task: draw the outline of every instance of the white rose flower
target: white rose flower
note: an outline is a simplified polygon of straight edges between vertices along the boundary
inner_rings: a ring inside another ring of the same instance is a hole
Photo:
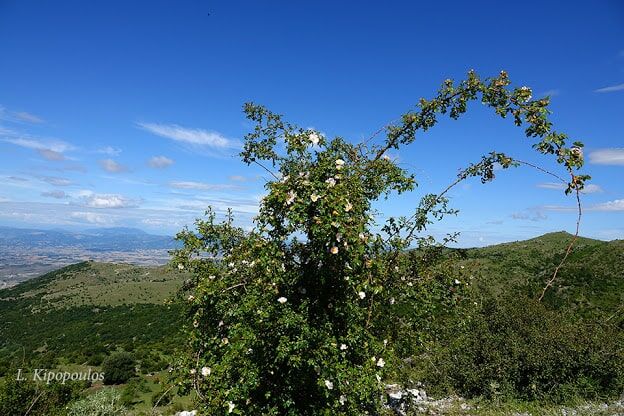
[[[289,191],[288,196],[286,200],[286,204],[289,205],[291,205],[294,201],[296,197],[296,195],[293,190]]]
[[[342,395],[339,397],[339,401],[341,405],[344,405],[345,404],[347,400],[346,401],[346,396]]]
[[[338,247],[335,246],[331,247],[330,252],[330,253],[335,255],[335,253],[336,255],[339,251]]]
[[[366,296],[365,292],[361,291],[358,294],[358,296],[361,298],[359,299],[364,299]]]
[[[344,160],[340,159],[338,159],[335,161],[336,167],[339,171],[343,167],[345,163]]]
[[[183,270],[185,266],[181,263],[180,262],[177,266],[177,267],[179,270]]]
[[[571,148],[571,153],[580,158],[583,158],[583,152],[582,148],[574,146],[574,147]]]
[[[328,178],[325,182],[331,187],[335,186],[336,184],[336,180],[332,177],[330,178]]]
[[[348,349],[347,345],[345,345],[344,343],[340,345],[340,350],[344,350],[343,351]]]
[[[345,212],[350,212],[348,211],[352,210],[353,206],[351,203],[347,201],[347,202],[345,206]]]
[[[381,368],[383,368],[385,365],[385,360],[384,362],[383,358],[379,358],[377,361],[376,365]]]
[[[211,368],[209,367],[203,367],[202,366],[201,373],[203,377],[208,377],[211,373]]]
[[[319,136],[314,132],[310,134],[309,138],[310,140],[313,145],[318,145],[318,144],[320,140]]]
[[[320,197],[316,194],[312,194],[310,197],[310,199],[313,201],[311,202],[316,202]]]
[[[334,386],[332,382],[328,380],[325,380],[324,383],[327,389],[332,390]]]
[[[285,297],[281,297],[277,299],[278,302],[282,304],[285,304],[283,303],[287,302],[287,298]]]
[[[531,89],[529,87],[525,86],[524,86],[519,89],[523,91],[524,92],[528,92],[528,96],[524,98],[525,102],[526,102],[530,101],[532,97],[531,93]]]
[[[228,413],[232,413],[235,407],[235,404],[230,401],[228,403]]]

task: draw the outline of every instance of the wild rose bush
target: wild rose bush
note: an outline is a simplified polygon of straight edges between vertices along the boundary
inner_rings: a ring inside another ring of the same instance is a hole
[[[467,102],[478,99],[502,117],[510,117],[535,141],[534,148],[541,153],[554,155],[570,174],[567,192],[580,190],[588,176],[574,174],[583,164],[581,142],[566,148],[566,135],[553,131],[548,120],[548,99],[532,100],[530,88],[510,88],[506,73],[482,81],[473,71],[459,85],[448,79],[433,100],[421,99],[416,110],[406,113],[397,124],[387,126],[382,144],[352,143],[339,137],[329,140],[317,131],[299,128],[261,106],[250,103],[244,109],[248,119],[255,123],[255,130],[247,135],[241,156],[244,163],[260,165],[272,175],[251,232],[236,226],[231,214],[220,223],[212,211],[196,222],[196,230],[185,229],[176,236],[185,246],[173,253],[172,266],[190,271],[194,277],[187,287],[189,353],[180,367],[180,384],[196,390],[201,408],[208,414],[283,415],[356,415],[380,413],[384,378],[396,369],[398,343],[404,335],[425,330],[427,316],[437,310],[451,308],[459,299],[461,272],[440,259],[439,248],[456,237],[453,233],[440,243],[425,234],[429,224],[457,211],[447,206],[446,191],[468,177],[480,177],[483,183],[493,179],[495,163],[506,169],[519,163],[504,154],[493,152],[461,172],[455,183],[442,193],[425,195],[411,217],[389,218],[383,225],[375,223],[374,201],[415,189],[416,179],[386,154],[412,142],[418,130],[425,131],[436,124],[438,115],[447,113],[456,119],[467,110]],[[419,248],[418,256],[401,255],[409,247]]]

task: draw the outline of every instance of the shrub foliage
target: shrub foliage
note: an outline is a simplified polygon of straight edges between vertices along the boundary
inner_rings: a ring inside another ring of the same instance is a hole
[[[427,315],[440,306],[452,306],[457,299],[456,276],[436,260],[440,245],[454,238],[452,234],[440,244],[425,234],[428,224],[456,211],[449,207],[445,192],[425,195],[411,217],[390,218],[383,224],[376,224],[373,203],[394,193],[410,192],[416,185],[415,178],[387,154],[414,141],[417,131],[425,131],[434,126],[440,113],[455,119],[465,112],[469,101],[479,100],[500,116],[512,118],[516,125],[523,126],[538,153],[554,155],[571,175],[566,193],[580,189],[588,177],[574,173],[583,165],[581,142],[567,148],[565,135],[554,131],[548,119],[548,99],[532,100],[530,88],[511,88],[506,72],[485,81],[472,72],[459,84],[446,80],[434,100],[421,99],[416,110],[404,114],[399,122],[385,128],[386,138],[378,144],[372,139],[356,145],[339,137],[329,140],[317,131],[296,127],[264,107],[250,103],[243,109],[256,128],[247,135],[241,157],[248,164],[258,164],[273,175],[251,231],[237,227],[231,214],[221,223],[212,211],[196,222],[197,230],[183,230],[177,236],[185,245],[174,253],[173,266],[191,271],[195,277],[188,294],[189,316],[189,354],[182,365],[181,382],[196,390],[201,404],[208,414],[289,415],[348,415],[377,414],[381,406],[382,380],[393,370],[401,335],[415,328],[423,330]],[[469,177],[479,177],[484,183],[493,179],[495,164],[507,168],[519,164],[505,154],[492,152],[460,172],[454,185]],[[407,257],[400,254],[409,247],[418,247],[423,256]]]
[[[104,360],[102,364],[102,370],[104,373],[104,384],[110,385],[113,384],[121,384],[126,382],[136,375],[136,369],[135,371],[136,362],[133,355],[127,352],[114,352]]]
[[[580,397],[593,400],[616,396],[624,390],[624,338],[621,330],[606,323],[581,320],[565,312],[552,310],[535,300],[521,296],[506,296],[500,299],[490,298],[475,307],[467,307],[460,320],[447,321],[444,328],[438,328],[438,339],[425,350],[428,358],[420,361],[423,365],[422,379],[433,389],[442,389],[446,393],[453,390],[469,397],[482,396],[492,399],[511,398],[557,402],[561,402]]]

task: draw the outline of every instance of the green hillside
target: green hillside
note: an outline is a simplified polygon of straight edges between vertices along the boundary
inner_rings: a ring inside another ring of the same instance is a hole
[[[185,278],[185,274],[163,267],[144,267],[122,264],[84,262],[57,270],[0,292],[0,360],[6,360],[16,354],[34,358],[66,357],[78,362],[87,361],[89,357],[119,348],[130,350],[147,348],[155,345],[167,349],[171,349],[181,321],[180,314],[181,306],[167,301],[173,297]],[[455,251],[459,254],[459,264],[464,267],[473,291],[483,297],[520,293],[535,297],[560,261],[572,236],[559,231],[529,240]],[[547,303],[558,308],[571,309],[582,315],[601,313],[618,322],[622,321],[624,301],[624,240],[607,242],[585,238],[579,238],[571,255],[561,271],[555,285],[546,298]],[[91,340],[87,345],[83,339]]]
[[[181,322],[179,305],[166,301],[174,296],[184,278],[184,274],[174,272],[162,267],[144,267],[102,263],[84,262],[57,270],[0,292],[0,334],[0,361],[6,366],[25,360],[53,366],[60,359],[65,362],[98,364],[108,352],[123,349],[145,355],[151,350],[166,353],[173,349]]]
[[[488,295],[495,294],[523,293],[531,297],[538,296],[545,284],[563,257],[573,235],[563,232],[546,234],[529,240],[460,251],[463,258],[462,264],[469,270],[473,277],[472,282],[476,289]],[[553,287],[547,294],[545,299],[547,303],[558,308],[572,309],[581,315],[596,314],[616,314],[624,304],[624,241],[618,240],[607,242],[580,237],[575,243],[573,251],[560,271]]]
[[[604,361],[605,384],[620,377],[612,365],[619,356],[624,318],[624,241],[605,242],[586,238],[580,238],[543,305],[527,299],[535,299],[563,256],[572,235],[560,232],[548,234],[534,239],[480,248],[448,250],[458,261],[452,264],[465,275],[466,300],[457,317],[440,317],[440,321],[432,323],[435,335],[418,347],[410,371],[414,380],[421,380],[432,394],[446,395],[450,392],[471,393],[470,386],[479,385],[485,374],[510,389],[519,387],[513,376],[502,378],[501,370],[517,361],[540,368],[543,364],[527,361],[540,350],[540,355],[557,364],[544,377],[564,377],[589,370],[574,367],[575,363],[588,363],[585,350],[592,351],[591,372]],[[166,375],[174,350],[182,344],[183,304],[173,301],[187,274],[165,267],[144,267],[121,264],[83,262],[54,271],[0,292],[0,381],[9,379],[16,368],[99,368],[106,357],[119,350],[131,352],[139,366],[139,377],[132,382],[114,387],[125,395],[124,404],[135,414],[146,414],[165,389]],[[189,395],[178,395],[171,404],[161,407],[165,413],[191,407]],[[563,351],[559,361],[549,356],[550,351]],[[475,396],[488,395],[488,391],[473,388]],[[596,327],[593,322],[608,323],[608,327]],[[82,392],[101,389],[100,384]],[[579,352],[573,348],[579,342]]]

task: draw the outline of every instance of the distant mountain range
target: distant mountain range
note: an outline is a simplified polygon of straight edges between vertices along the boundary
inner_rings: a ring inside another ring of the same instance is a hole
[[[8,227],[0,227],[0,288],[8,287],[63,266],[84,261],[95,261],[144,265],[163,265],[170,259],[168,251],[178,246],[173,237],[148,234],[142,230],[131,228],[104,228],[82,231],[27,229]]]
[[[115,228],[103,228],[79,232],[62,230],[49,230],[27,229],[8,227],[0,227],[0,245],[34,247],[38,248],[51,247],[79,247],[83,249],[98,251],[129,251],[151,249],[170,249],[176,247],[173,237],[148,234],[140,229],[119,227]]]

